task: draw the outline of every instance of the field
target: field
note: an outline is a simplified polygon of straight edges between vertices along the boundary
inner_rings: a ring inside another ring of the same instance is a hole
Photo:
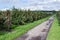
[[[53,22],[49,32],[48,33],[47,40],[58,40],[56,39],[60,40],[59,36],[60,38],[59,34],[60,34],[59,28],[60,29],[59,25],[60,23],[59,19],[60,21],[60,12],[56,11],[58,12],[54,11],[36,11],[26,10],[22,11],[24,10],[18,10],[20,9],[13,8],[12,10],[0,11],[0,40],[12,40],[19,36],[23,35],[24,33],[33,28],[41,23],[42,23],[46,20],[49,21],[47,20],[48,18],[50,22],[52,20]],[[53,17],[54,18],[54,21],[51,19],[50,21],[49,17],[50,17],[53,16],[52,19]],[[54,14],[56,15],[55,18],[54,17]],[[43,26],[44,28],[44,23]],[[56,16],[57,16],[57,17],[56,18]],[[45,24],[45,26],[46,26],[46,25]],[[38,33],[39,33],[39,32],[38,31]]]
[[[22,11],[24,10],[20,10],[18,9],[13,7],[12,10],[0,11],[0,40],[12,40],[18,36],[22,35],[23,34],[29,30],[30,29],[31,29],[37,25],[48,19],[48,18],[54,14],[53,11],[36,11],[26,10]]]

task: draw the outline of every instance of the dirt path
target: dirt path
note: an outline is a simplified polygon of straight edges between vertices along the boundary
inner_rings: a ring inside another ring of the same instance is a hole
[[[46,37],[49,29],[52,23],[54,17],[53,16],[51,17],[46,21],[42,23],[34,28],[28,31],[28,32],[21,36],[16,38],[15,40],[46,40]]]

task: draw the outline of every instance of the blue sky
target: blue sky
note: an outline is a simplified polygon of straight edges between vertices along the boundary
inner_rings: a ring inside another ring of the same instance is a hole
[[[6,9],[10,9],[14,6],[17,8],[25,9],[38,10],[59,10],[60,8],[60,0],[0,0],[0,9],[3,9],[1,10]]]

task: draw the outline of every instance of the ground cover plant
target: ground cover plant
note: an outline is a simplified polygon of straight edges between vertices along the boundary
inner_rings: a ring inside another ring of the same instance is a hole
[[[53,23],[49,32],[47,38],[47,40],[60,40],[60,35],[59,37],[60,33],[60,25],[59,20],[58,16],[59,18],[58,14],[57,17],[55,16]]]

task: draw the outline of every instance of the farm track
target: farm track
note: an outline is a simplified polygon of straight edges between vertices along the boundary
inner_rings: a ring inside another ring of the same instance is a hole
[[[13,40],[46,40],[47,35],[50,28],[54,18],[53,16],[51,17],[47,20],[34,28],[28,31],[28,32],[23,35],[16,38]]]

